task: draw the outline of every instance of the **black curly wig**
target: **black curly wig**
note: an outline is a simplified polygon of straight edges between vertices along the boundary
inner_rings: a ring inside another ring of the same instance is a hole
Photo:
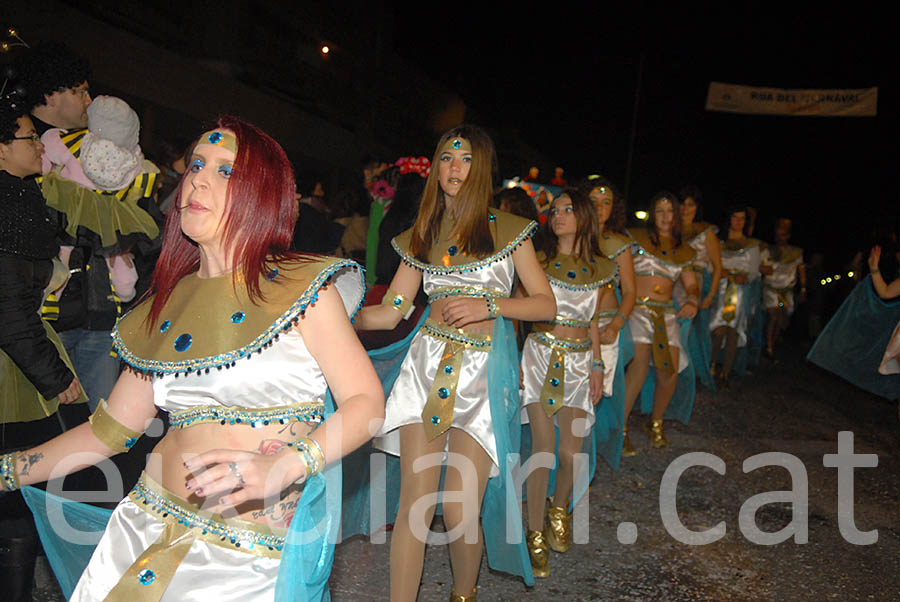
[[[0,98],[0,143],[6,144],[12,141],[15,137],[18,127],[17,120],[24,115],[28,115],[28,105],[20,92],[15,90],[10,91],[6,90]]]
[[[15,70],[20,82],[29,93],[28,97],[31,103],[29,109],[46,103],[45,95],[75,87],[90,79],[91,75],[90,65],[86,59],[75,53],[64,43],[52,41],[43,43],[18,56],[15,62]]]

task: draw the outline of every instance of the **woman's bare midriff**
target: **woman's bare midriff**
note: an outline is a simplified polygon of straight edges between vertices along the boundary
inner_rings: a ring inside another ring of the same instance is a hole
[[[170,429],[154,449],[146,465],[146,473],[170,492],[199,506],[213,506],[216,500],[201,498],[187,489],[185,485],[192,475],[185,469],[183,462],[198,454],[218,449],[244,450],[257,453],[270,454],[276,453],[284,444],[309,434],[315,425],[297,421],[286,424],[273,424],[260,428],[254,428],[248,425],[224,425],[217,423],[197,424],[184,429]],[[238,506],[236,518],[265,524],[275,527],[286,527],[297,506],[302,488],[298,486],[292,486],[284,492],[278,501],[264,506],[261,499]]]
[[[649,275],[651,276],[635,276],[636,297],[639,299],[646,298],[656,301],[667,302],[672,300],[674,283],[665,277]]]

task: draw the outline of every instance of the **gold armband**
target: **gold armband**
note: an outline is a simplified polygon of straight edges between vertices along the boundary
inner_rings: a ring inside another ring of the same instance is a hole
[[[408,319],[412,314],[415,307],[405,296],[389,288],[382,299],[382,304],[388,305],[392,308],[400,312],[404,319]]]
[[[134,431],[122,424],[106,411],[107,403],[102,398],[97,408],[89,419],[94,436],[102,443],[111,449],[119,453],[125,452],[135,445],[143,433]]]
[[[0,484],[2,484],[2,491],[10,492],[18,490],[20,487],[16,465],[16,460],[19,452],[13,452],[0,455]]]

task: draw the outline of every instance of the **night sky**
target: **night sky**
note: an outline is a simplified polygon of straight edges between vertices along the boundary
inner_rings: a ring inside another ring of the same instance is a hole
[[[434,74],[446,85],[461,94],[483,126],[517,129],[524,139],[564,168],[571,181],[589,173],[603,173],[624,190],[639,62],[643,54],[642,80],[629,193],[629,210],[642,208],[656,192],[695,182],[704,191],[705,219],[721,224],[726,206],[743,202],[760,208],[755,235],[770,239],[776,216],[793,218],[795,242],[809,249],[825,250],[828,264],[839,268],[857,248],[869,248],[875,228],[896,230],[899,212],[896,198],[897,74],[891,36],[881,36],[883,14],[829,14],[822,4],[792,14],[755,8],[742,15],[729,4],[726,15],[678,7],[677,12],[633,11],[599,5],[584,13],[562,8],[476,19],[468,16],[458,35],[441,36],[405,11],[395,13],[394,45],[396,53]],[[848,88],[879,87],[877,118],[786,117],[742,115],[704,111],[709,81],[758,86],[792,88]]]

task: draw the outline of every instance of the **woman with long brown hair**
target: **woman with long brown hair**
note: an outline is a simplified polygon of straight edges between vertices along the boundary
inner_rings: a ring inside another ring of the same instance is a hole
[[[604,378],[604,407],[609,401],[609,413],[615,415],[617,423],[621,424],[621,434],[597,432],[598,449],[613,468],[617,467],[621,456],[633,456],[635,452],[628,436],[625,415],[624,366],[620,361],[621,333],[635,305],[635,280],[634,265],[631,250],[634,242],[625,234],[626,214],[626,201],[610,181],[600,175],[590,176],[579,185],[579,190],[588,195],[595,207],[598,229],[598,243],[602,254],[617,264],[617,294],[603,296],[600,300],[601,305],[596,318],[605,365]]]
[[[573,492],[576,454],[580,453],[596,420],[594,409],[603,396],[605,367],[597,324],[593,319],[604,296],[616,296],[610,285],[615,281],[616,265],[602,254],[597,243],[597,227],[594,207],[588,196],[573,188],[565,190],[552,202],[548,227],[542,239],[538,255],[556,299],[557,315],[553,320],[536,322],[524,346],[521,365],[524,386],[522,421],[529,424],[532,437],[532,454],[552,454],[556,468],[554,493],[547,499],[550,470],[542,462],[529,475],[526,483],[528,512],[527,543],[534,577],[549,577],[549,548],[561,553],[567,552],[572,540],[570,504],[581,491]]]
[[[414,337],[386,404],[386,421],[375,446],[400,457],[400,499],[391,542],[391,601],[415,601],[421,578],[427,532],[435,511],[443,454],[449,452],[443,491],[462,495],[443,497],[443,519],[448,534],[454,583],[450,598],[458,602],[474,600],[482,550],[479,516],[486,493],[502,506],[508,453],[519,452],[513,426],[518,424],[518,412],[511,415],[508,397],[518,390],[509,366],[497,366],[495,361],[515,343],[506,319],[541,320],[554,318],[556,305],[530,240],[537,226],[534,222],[489,208],[496,160],[492,140],[479,128],[463,124],[445,133],[438,143],[415,225],[392,241],[402,260],[382,304],[362,309],[357,324],[360,329],[391,329],[412,312],[411,303],[421,285],[429,299],[430,317]],[[521,559],[498,557],[495,539],[485,535],[490,565],[519,562],[526,581],[532,581],[525,546],[504,547],[498,556],[521,555]],[[516,274],[529,296],[523,298],[509,298]],[[485,530],[499,525],[485,518]]]
[[[625,376],[626,392],[625,417],[626,421],[647,377],[650,365],[654,366],[655,384],[651,417],[645,428],[650,438],[651,446],[658,448],[668,445],[663,428],[663,418],[674,393],[679,373],[688,367],[689,361],[680,341],[680,330],[677,318],[694,318],[699,304],[699,291],[694,271],[687,269],[694,260],[695,250],[682,243],[678,199],[671,193],[661,192],[651,200],[649,228],[630,228],[628,232],[636,243],[634,251],[637,303],[628,322],[634,344],[634,356],[627,368]],[[685,301],[676,313],[673,297],[675,282],[681,280],[687,293]]]

